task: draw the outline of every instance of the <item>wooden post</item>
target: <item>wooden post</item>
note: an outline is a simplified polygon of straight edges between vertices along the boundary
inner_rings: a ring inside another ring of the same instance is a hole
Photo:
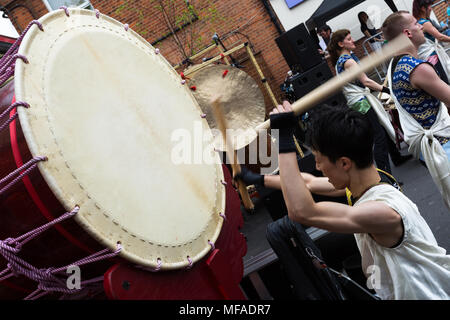
[[[200,56],[208,52],[217,47],[217,43],[206,48],[194,55],[188,58],[194,60],[195,59]],[[180,63],[175,66],[174,65],[174,69],[177,69],[183,65]]]
[[[277,107],[278,103],[263,73],[252,52],[250,47],[249,47],[246,42],[246,49],[248,54],[260,77],[262,82],[265,87],[274,106],[275,107]],[[293,136],[293,138],[297,149],[302,159],[304,156],[304,154],[295,136]]]
[[[224,142],[226,152],[228,158],[231,162],[230,164],[232,168],[232,177],[241,172],[241,168],[237,158],[237,152],[230,142],[227,136],[227,125],[226,120],[223,114],[221,104],[219,98],[215,98],[212,102],[212,108],[215,119],[219,129],[221,131]],[[248,191],[245,184],[241,181],[237,181],[238,187],[239,192],[244,206],[247,210],[253,210],[254,206],[249,196]],[[229,158],[232,157],[232,159]]]
[[[227,56],[224,56],[225,63],[228,65],[230,65],[230,64],[229,60]],[[221,54],[225,53],[224,52],[221,46],[217,45],[217,47]]]
[[[185,74],[186,75],[192,74],[209,65],[221,59],[222,59],[223,55],[225,57],[241,49],[245,46],[245,44],[241,44],[241,45],[235,47],[215,57],[214,58],[192,68],[186,71]]]
[[[274,106],[275,108],[278,104],[278,103],[261,69],[255,58],[251,49],[248,45],[248,43],[244,43],[248,54],[260,77],[262,82],[265,87]]]

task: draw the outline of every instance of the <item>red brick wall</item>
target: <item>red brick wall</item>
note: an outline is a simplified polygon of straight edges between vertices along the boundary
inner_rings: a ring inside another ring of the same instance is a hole
[[[232,0],[222,1],[199,0],[191,1],[198,13],[200,19],[187,28],[187,32],[182,31],[175,34],[182,41],[189,37],[189,30],[194,29],[194,33],[201,39],[201,45],[196,47],[195,51],[191,53],[187,47],[186,55],[200,51],[212,43],[212,37],[215,32],[226,39],[222,40],[227,49],[234,47],[237,43],[250,42],[265,76],[276,97],[280,97],[281,93],[279,86],[283,81],[289,68],[286,63],[274,40],[278,35],[277,31],[263,5],[260,0]],[[103,13],[107,14],[124,23],[128,23],[132,29],[139,33],[151,43],[169,31],[162,14],[154,8],[154,4],[147,0],[123,1],[124,0],[106,1],[91,0],[92,4]],[[175,65],[183,61],[185,57],[177,47],[174,37],[172,36],[155,45],[169,62]],[[249,74],[260,82],[259,78],[244,49],[232,55],[235,59],[239,60]],[[271,109],[271,102],[264,89],[267,110]],[[175,9],[184,10],[184,1],[177,1],[180,6]],[[239,29],[240,34],[236,34],[227,37],[231,31]],[[204,56],[218,55],[218,51],[211,51]],[[195,63],[201,63],[201,57],[195,61]],[[210,20],[211,16],[215,16],[215,20]]]
[[[250,42],[265,76],[277,99],[282,95],[279,86],[283,81],[289,68],[275,42],[278,33],[262,3],[260,0],[229,0],[225,1],[213,0],[191,0],[190,2],[199,13],[199,20],[186,28],[187,32],[181,31],[176,33],[177,37],[183,42],[190,34],[189,30],[194,29],[193,34],[197,35],[198,41],[197,52],[211,44],[214,31],[224,38],[224,45],[229,49],[233,47],[238,43]],[[155,8],[155,1],[147,0],[91,0],[91,4],[102,13],[112,17],[123,23],[128,23],[132,29],[138,33],[151,43],[170,31],[167,26],[160,11]],[[186,58],[177,47],[174,36],[171,36],[156,45],[167,60],[174,66]],[[244,49],[232,55],[245,66],[244,70],[260,82],[259,78]],[[17,29],[23,29],[33,17],[25,12],[16,9],[13,13],[13,21]],[[39,14],[38,18],[47,12],[46,8],[41,0],[22,0],[26,5]],[[185,9],[185,0],[176,0],[175,12],[180,12]],[[271,109],[271,103],[266,93],[266,109]],[[230,36],[230,32],[238,29],[239,33]],[[0,4],[8,3],[12,0],[0,0]],[[218,51],[211,51],[208,55],[217,55]],[[186,56],[190,54],[189,48],[185,48]],[[168,9],[169,17],[173,11]],[[213,15],[216,20],[210,20]]]
[[[212,35],[216,32],[224,39],[225,46],[229,49],[238,43],[250,42],[263,71],[277,99],[280,100],[281,94],[279,86],[283,81],[289,68],[274,40],[279,35],[263,5],[260,0],[191,0],[190,2],[199,13],[199,20],[180,32],[176,33],[177,37],[185,44],[191,29],[198,39],[196,53],[211,44]],[[170,31],[167,26],[160,11],[155,8],[156,2],[151,0],[91,0],[92,5],[103,13],[129,25],[149,42],[153,42]],[[15,9],[11,16],[13,22],[19,32],[24,29],[34,14],[38,18],[46,13],[47,9],[41,0],[20,0],[25,5],[31,9],[31,13],[23,8]],[[165,58],[174,66],[184,60],[184,56],[177,46],[172,35],[156,45],[161,51]],[[244,70],[259,82],[259,78],[244,49],[232,55],[245,66]],[[437,18],[443,20],[446,16],[446,4],[444,3],[434,8]],[[185,9],[184,0],[177,0],[174,10],[179,14]],[[357,41],[356,53],[361,59],[365,54],[361,46],[364,38]],[[270,109],[272,105],[264,89],[266,104],[266,110]],[[0,5],[7,5],[11,0],[0,0]],[[239,33],[230,37],[230,32],[238,29]],[[185,48],[186,56],[190,56],[190,51],[186,44]],[[216,55],[218,51],[212,51],[204,56]],[[215,20],[211,20],[210,16],[216,16]],[[170,17],[173,11],[168,9]],[[196,63],[202,62],[199,58]],[[334,67],[330,66],[333,73]]]
[[[447,3],[443,2],[433,7],[433,10],[435,14],[439,21],[445,21],[447,18]],[[434,3],[438,3],[439,1],[440,0],[435,0]]]
[[[17,4],[24,5],[19,7],[10,12],[10,19],[13,24],[18,32],[21,33],[26,27],[31,20],[37,19],[47,13],[48,11],[44,4],[42,0],[19,0],[14,3],[13,6]],[[0,0],[0,5],[5,6],[11,3],[13,0]]]

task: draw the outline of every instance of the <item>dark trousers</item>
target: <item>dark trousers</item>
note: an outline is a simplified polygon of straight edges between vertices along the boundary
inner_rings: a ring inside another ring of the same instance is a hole
[[[394,164],[398,161],[400,161],[402,156],[400,152],[397,147],[396,143],[391,140],[388,135],[388,134],[383,126],[383,130],[385,131],[386,139],[388,146],[388,152],[391,158],[391,159],[394,163]]]
[[[392,174],[390,166],[388,152],[388,142],[389,138],[386,133],[384,128],[380,124],[377,116],[375,111],[371,107],[365,115],[371,124],[374,136],[374,158],[376,165],[379,169],[383,170]]]

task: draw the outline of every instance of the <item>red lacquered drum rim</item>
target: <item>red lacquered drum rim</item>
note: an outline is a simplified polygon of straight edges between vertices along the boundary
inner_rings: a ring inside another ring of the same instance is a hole
[[[56,219],[50,212],[43,202],[40,198],[29,177],[26,174],[22,179],[22,180],[27,191],[33,201],[38,208],[42,215],[49,221]],[[10,123],[10,136],[11,146],[15,163],[18,168],[23,165],[23,160],[19,148],[17,137],[17,132],[16,119]],[[70,242],[81,249],[89,253],[94,253],[94,251],[89,248],[70,234],[70,233],[61,226],[57,224],[55,225],[55,229]],[[10,119],[18,111],[14,108],[10,113]],[[12,102],[13,103],[17,102],[14,95]]]

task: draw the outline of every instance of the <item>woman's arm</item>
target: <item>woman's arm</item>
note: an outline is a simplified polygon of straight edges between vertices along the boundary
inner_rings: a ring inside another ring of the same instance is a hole
[[[445,35],[441,33],[433,26],[431,22],[425,22],[423,25],[423,31],[426,32],[431,35],[439,41],[444,42],[450,42],[450,37]]]
[[[363,85],[374,91],[376,91],[380,92],[383,90],[383,86],[379,84],[371,79],[364,73],[363,72],[359,78],[359,79]],[[357,66],[357,62],[352,59],[350,59],[345,62],[344,67],[346,70],[352,67],[353,66]]]

